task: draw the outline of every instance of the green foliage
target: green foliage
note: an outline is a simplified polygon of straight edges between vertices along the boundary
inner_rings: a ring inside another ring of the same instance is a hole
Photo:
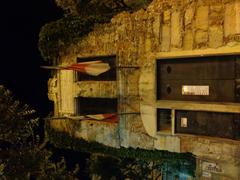
[[[69,179],[67,180],[77,179],[77,174],[79,171],[79,166],[77,165],[73,171],[69,171],[66,166],[66,162],[64,158],[62,158],[61,161],[60,161],[56,163],[50,162],[48,158],[43,169],[43,173],[40,174],[37,178],[37,179],[42,180],[48,179],[49,180],[56,180],[54,179],[62,180]]]
[[[34,127],[38,126],[38,118],[34,115],[35,111],[31,109],[28,105],[20,103],[20,102],[14,99],[12,93],[4,87],[0,85],[0,140],[1,140],[15,144],[22,143],[26,143],[28,138],[33,138],[34,134],[34,130],[33,132]]]
[[[89,159],[87,163],[88,165],[88,170],[87,170],[90,175],[94,175],[92,174],[98,175],[102,178],[100,179],[109,180],[113,177],[116,177],[116,179],[123,179],[123,177],[120,167],[119,169],[120,161],[119,159],[108,156],[102,156],[92,155],[90,159]]]
[[[103,23],[109,22],[112,17],[118,13],[125,10],[134,10],[140,7],[146,6],[151,0],[145,0],[130,2],[132,1],[126,2],[122,0],[60,0],[56,0],[57,5],[64,9],[66,16],[61,19],[47,24],[42,27],[39,36],[39,50],[44,60],[52,62],[55,62],[59,56],[59,53],[66,49],[72,44],[76,43],[79,39],[85,35],[93,29],[94,24]]]
[[[5,166],[5,164],[4,163],[0,163],[0,179],[2,177],[4,172]]]
[[[35,111],[31,109],[28,105],[20,103],[20,102],[14,99],[12,93],[3,86],[0,86],[0,141],[7,143],[6,147],[0,148],[0,179],[48,179],[52,180],[57,179],[75,179],[78,169],[72,172],[67,170],[65,160],[55,163],[51,162],[50,159],[52,153],[50,151],[44,150],[38,148],[39,142],[35,135],[34,128],[38,126],[38,119],[35,115]]]
[[[90,175],[98,175],[103,180],[119,179],[120,180],[128,179],[137,180],[142,179],[146,180],[149,179],[153,179],[151,175],[152,175],[153,171],[158,171],[160,175],[161,174],[162,168],[163,163],[160,161],[153,163],[153,161],[139,160],[140,159],[125,158],[121,159],[117,157],[93,154],[89,160],[88,163],[88,171]]]
[[[3,172],[4,176],[8,179],[29,179],[31,175],[32,176],[36,177],[40,174],[43,174],[43,168],[47,158],[45,157],[49,157],[49,152],[45,151],[37,151],[34,149],[27,147],[22,147],[24,148],[14,149],[9,149],[8,152],[8,156],[4,159],[3,160],[5,164],[5,167]]]
[[[41,180],[42,179],[47,179],[51,180],[60,179],[75,179],[78,172],[78,168],[77,168],[73,171],[68,171],[66,165],[64,158],[60,161],[56,163],[50,161],[50,158],[52,154],[50,151],[44,150],[38,150],[37,148],[33,148],[26,146],[18,149],[8,149],[7,154],[2,160],[3,162],[1,166],[3,166],[2,171],[0,171],[0,178],[1,180],[1,175],[6,178],[9,179],[30,179],[32,178]]]
[[[53,22],[51,22],[43,26],[40,32],[39,37],[39,44],[38,44],[41,55],[44,59],[45,60],[52,60],[50,61],[56,60],[58,56],[60,51],[62,51],[67,48],[72,44],[73,44],[78,41],[81,37],[88,33],[93,27],[94,23],[98,23],[105,22],[108,20],[107,16],[101,18],[98,16],[90,16],[87,18],[82,18],[78,16],[68,16]]]
[[[84,16],[92,14],[104,14],[112,12],[119,12],[125,10],[135,10],[139,8],[147,6],[152,0],[55,0],[56,4],[63,9],[66,15],[73,15]]]
[[[58,57],[58,53],[63,49],[67,47],[72,43],[74,43],[77,39],[79,37],[88,31],[89,31],[88,27],[89,27],[91,23],[86,21],[84,21],[79,17],[66,17],[56,21],[47,24],[43,26],[39,35],[39,49],[43,58],[46,60],[53,60],[57,58]]]
[[[63,148],[70,149],[76,151],[86,152],[91,153],[99,153],[111,156],[115,156],[121,159],[124,158],[140,159],[146,161],[159,161],[167,163],[176,169],[179,169],[181,165],[181,170],[190,175],[194,176],[196,165],[196,161],[194,156],[190,153],[173,153],[168,151],[150,150],[127,148],[114,148],[106,146],[96,142],[89,142],[83,139],[77,139],[73,137],[66,133],[57,132],[52,129],[47,125],[46,128],[50,142],[59,148]]]

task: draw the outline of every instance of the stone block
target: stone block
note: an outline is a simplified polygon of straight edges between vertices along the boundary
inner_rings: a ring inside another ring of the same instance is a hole
[[[146,135],[141,133],[138,133],[130,132],[129,141],[129,145],[134,148],[150,149],[152,149],[154,144],[153,141],[153,139]]]
[[[221,5],[212,5],[214,6],[210,6],[210,9],[211,13],[214,12],[222,13],[223,9],[223,6]]]
[[[219,165],[222,167],[222,172],[223,173],[219,174],[221,178],[219,179],[222,180],[235,180],[235,179],[237,180],[239,177],[239,167],[240,169],[239,165],[237,166],[236,166],[233,164],[229,162],[224,162]]]
[[[166,147],[166,136],[159,136],[154,142],[154,148],[158,150],[167,150]]]
[[[209,147],[209,153],[220,155],[222,155],[222,151],[223,153],[222,148],[222,144],[218,143],[212,143]]]
[[[207,6],[201,6],[197,8],[196,13],[196,27],[197,29],[206,30],[208,29],[208,21],[209,7]]]
[[[164,11],[163,14],[163,23],[166,23],[164,24],[169,23],[170,23],[171,15],[171,14],[170,10],[166,10],[168,11]]]
[[[144,54],[146,49],[145,50],[146,44],[146,39],[144,35],[143,34],[142,32],[140,35],[139,33],[139,42],[138,51],[140,54]]]
[[[96,141],[97,132],[92,130],[89,130],[87,136],[87,140],[90,141]]]
[[[233,35],[237,33],[237,18],[236,20],[237,16],[236,7],[234,3],[229,3],[231,4],[226,4],[225,6],[224,23],[224,33],[225,37],[229,37],[227,36]],[[239,21],[238,22],[239,24]]]
[[[216,6],[211,6],[210,8],[209,23],[210,26],[217,25],[222,25],[224,20],[223,13],[224,15],[223,10],[223,6],[219,5],[214,5]]]
[[[129,141],[130,136],[129,133],[130,135],[129,131],[123,128],[121,128],[120,131],[120,142],[122,147],[128,148],[130,145],[130,139]]]
[[[182,21],[182,15],[180,11],[175,11],[172,13],[171,24],[171,45],[172,47],[181,48],[182,46],[182,34],[183,30]]]
[[[240,144],[239,146],[235,146],[235,149],[234,147],[235,151],[234,149],[234,155],[240,162]]]
[[[207,1],[206,3],[206,0],[198,0],[196,1],[198,6],[201,6],[206,5]],[[208,0],[208,1],[209,1],[210,0]]]
[[[193,49],[194,39],[194,34],[192,30],[186,30],[183,38],[183,49],[186,50],[191,50]]]
[[[180,149],[181,147],[181,152],[192,152],[195,145],[195,141],[196,141],[195,139],[191,137],[187,137],[183,136],[184,137],[180,137],[181,146]]]
[[[170,30],[170,25],[163,25],[162,30],[162,36],[161,47],[161,51],[169,51],[170,49],[170,39],[171,41],[170,37],[171,39]]]
[[[145,41],[145,49],[146,53],[150,53],[152,49],[152,46],[153,42],[152,38],[146,38]]]
[[[116,97],[117,95],[115,94],[117,94],[116,90],[117,92],[116,83],[113,81],[114,82],[110,81],[105,81],[107,82],[103,82],[99,83],[100,87],[99,88],[100,93],[100,97]],[[95,96],[96,98],[96,95],[92,96],[94,97]]]
[[[213,26],[209,28],[209,47],[214,48],[221,47],[223,44],[223,30],[222,26]]]
[[[137,115],[131,114],[133,115],[129,115],[128,120],[126,123],[126,129],[130,130],[131,132],[140,133],[145,133],[145,130],[142,123],[141,118],[140,120],[139,115]],[[129,112],[133,111],[132,109],[131,111],[129,107]]]
[[[100,95],[101,94],[100,90],[100,86],[98,82],[91,83],[86,81],[82,81],[77,83],[77,88],[78,96],[86,97],[90,97],[94,96],[96,97]]]
[[[209,146],[208,145],[196,142],[194,146],[192,151],[195,155],[208,157],[210,155],[209,152]]]
[[[102,140],[103,144],[113,147],[117,147],[117,149],[120,145],[118,137],[117,130],[116,126],[114,126],[110,127],[112,126],[107,127],[107,125],[104,129],[104,132]]]
[[[234,154],[234,152],[233,145],[227,144],[228,143],[223,143],[223,147],[222,148],[223,154],[233,156]]]
[[[240,1],[236,1],[235,3],[237,4],[235,6],[236,10],[236,28],[237,34],[240,34]]]
[[[154,20],[152,25],[153,27],[154,40],[155,39],[158,44],[160,40],[160,26],[161,18],[160,14],[158,14],[156,13],[154,17]]]
[[[159,138],[159,148],[162,149],[166,149],[166,138],[167,137],[163,136]]]
[[[195,34],[195,42],[197,46],[206,44],[208,41],[208,32],[200,30],[198,30]]]
[[[110,126],[109,129],[105,128],[104,127],[100,125],[100,126],[95,128],[96,134],[95,141],[101,143],[106,144],[110,144],[107,142],[109,142],[107,137],[112,137],[110,136],[110,132],[108,132],[108,131],[112,128]],[[104,136],[104,132],[107,132],[106,134],[106,136]],[[115,141],[113,140],[115,139],[111,138],[111,141]],[[94,131],[94,129],[91,130]]]
[[[173,152],[180,152],[180,139],[178,137],[174,136],[168,136],[167,135],[165,144],[166,146],[166,150]]]
[[[194,15],[194,8],[192,7],[190,7],[186,9],[184,16],[184,23],[185,27],[190,25],[192,23]]]
[[[221,1],[225,4],[233,2],[235,0],[223,0]]]

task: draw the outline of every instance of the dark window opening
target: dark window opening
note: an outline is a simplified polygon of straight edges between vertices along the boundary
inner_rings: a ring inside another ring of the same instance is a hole
[[[170,133],[172,128],[171,119],[171,109],[157,109],[157,131],[160,132],[169,132],[170,130]]]
[[[172,100],[195,101],[232,102],[240,102],[240,60],[238,56],[213,56],[211,57],[200,57],[177,59],[167,59],[157,60],[157,70],[156,74],[157,78],[157,100]]]
[[[90,80],[95,81],[115,81],[116,79],[116,56],[95,56],[97,57],[85,58],[77,58],[77,61],[78,63],[83,62],[95,61],[100,60],[105,63],[108,63],[110,67],[110,70],[101,74],[97,76],[93,76],[83,73],[77,72],[77,80],[80,81],[86,81]]]
[[[208,136],[225,138],[234,139],[240,139],[240,114],[234,113],[219,113],[215,112],[195,111],[187,111],[179,110],[175,112],[175,121],[176,119],[175,128],[175,132],[178,133],[190,134]]]
[[[117,113],[117,98],[93,98],[79,97],[75,99],[76,103],[76,114],[79,115],[83,115],[100,114]]]

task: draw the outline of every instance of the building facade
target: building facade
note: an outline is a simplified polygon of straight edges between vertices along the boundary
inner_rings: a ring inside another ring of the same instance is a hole
[[[105,145],[115,147],[129,147],[147,149],[167,150],[173,152],[190,152],[197,156],[197,165],[196,178],[201,179],[240,179],[240,106],[239,102],[240,90],[240,39],[240,0],[180,0],[176,1],[154,0],[148,7],[131,13],[123,12],[112,18],[111,22],[107,24],[97,25],[94,30],[84,37],[76,44],[60,54],[59,59],[59,65],[68,65],[79,62],[101,60],[110,64],[111,70],[99,76],[93,77],[66,70],[57,71],[49,81],[49,99],[54,102],[54,117],[69,117],[64,120],[53,119],[50,124],[53,129],[69,133],[77,138],[82,138],[89,141],[96,141]],[[79,116],[89,114],[101,114],[110,113],[117,115],[117,120],[113,121],[77,120]]]

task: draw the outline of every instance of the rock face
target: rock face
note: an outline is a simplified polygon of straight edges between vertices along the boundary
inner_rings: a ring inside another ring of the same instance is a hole
[[[124,66],[130,68],[119,68],[117,71],[117,80],[108,82],[104,81],[88,81],[76,82],[74,73],[70,71],[60,71],[55,74],[53,79],[49,81],[49,98],[55,102],[55,116],[74,115],[75,111],[74,98],[78,96],[89,97],[101,97],[118,98],[119,105],[118,110],[119,114],[134,112],[133,114],[120,115],[118,124],[105,123],[89,121],[81,121],[53,120],[51,124],[53,128],[71,133],[77,137],[92,141],[97,141],[106,145],[116,147],[120,146],[137,148],[167,150],[175,152],[191,152],[199,157],[197,175],[199,179],[239,179],[240,168],[239,163],[240,158],[239,151],[240,142],[228,140],[212,138],[192,136],[174,135],[175,134],[158,135],[156,131],[156,109],[159,105],[156,99],[155,68],[155,60],[163,56],[167,57],[188,56],[217,55],[233,53],[240,53],[240,29],[239,0],[230,0],[224,1],[210,0],[206,1],[200,0],[178,0],[176,1],[154,0],[145,11],[142,9],[133,13],[123,12],[112,18],[111,23],[96,26],[94,30],[73,46],[61,53],[60,61],[64,64],[70,64],[76,62],[77,57],[87,57],[116,55],[116,66]],[[221,168],[220,172],[211,171],[209,172],[203,172],[202,165],[204,161],[216,163]],[[141,68],[133,68],[137,66]]]

